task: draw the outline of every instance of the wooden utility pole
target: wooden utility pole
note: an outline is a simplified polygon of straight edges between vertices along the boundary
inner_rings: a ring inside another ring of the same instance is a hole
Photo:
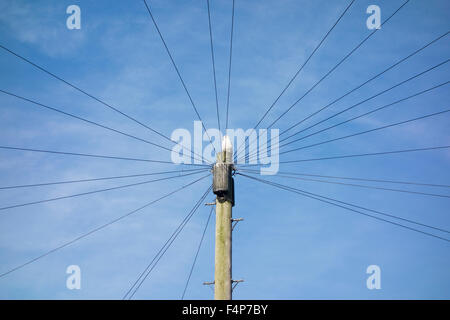
[[[222,142],[222,152],[218,153],[217,157],[217,161],[213,169],[213,191],[216,195],[216,223],[215,254],[215,271],[214,292],[215,300],[232,300],[232,208],[234,205],[234,181],[232,177],[232,173],[234,168],[232,160],[233,152],[229,138],[225,136]]]

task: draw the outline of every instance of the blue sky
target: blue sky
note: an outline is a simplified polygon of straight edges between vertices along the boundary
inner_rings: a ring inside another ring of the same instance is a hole
[[[236,204],[232,215],[244,218],[233,233],[233,277],[246,279],[234,292],[235,299],[373,299],[450,298],[449,244],[441,241],[236,176]],[[0,2],[0,43],[168,135],[177,128],[192,130],[195,115],[141,1],[4,1]],[[126,219],[0,279],[0,299],[120,299],[211,182],[209,178]],[[349,1],[276,1],[236,0],[230,109],[230,128],[252,128],[347,5]],[[195,179],[189,177],[4,211],[0,214],[0,273],[136,208]],[[448,1],[411,1],[275,126],[282,130],[449,30]],[[1,94],[0,99],[0,145],[166,160],[170,162],[170,153]],[[150,5],[207,128],[216,126],[206,1],[150,1]],[[0,54],[0,88],[170,147],[168,142],[2,50]],[[174,170],[174,165],[96,159],[0,150],[0,186]],[[446,150],[282,165],[280,170],[317,174],[450,184],[450,152]],[[265,127],[371,32],[366,28],[366,8],[373,3],[380,6],[383,20],[404,2],[399,0],[371,1],[357,0],[263,123]],[[449,199],[325,184],[272,177],[273,181],[436,226],[450,229]],[[284,155],[283,160],[450,145],[448,114]],[[140,299],[180,299],[209,209],[202,206],[135,296]],[[449,91],[446,86],[301,142],[300,146],[448,109]],[[446,37],[310,120],[309,125],[449,58],[449,41]],[[211,4],[221,120],[225,117],[231,1],[213,0]],[[128,179],[0,191],[1,207],[147,180],[148,178]],[[447,64],[318,127],[330,125],[448,80],[449,68]],[[185,298],[212,299],[212,291],[201,283],[214,280],[214,222],[212,218]],[[66,267],[73,264],[81,266],[82,290],[66,289]],[[81,30],[66,29],[66,7],[72,4],[81,6]],[[366,289],[366,267],[372,264],[381,266],[381,290]],[[410,190],[447,194],[449,189],[401,187]]]

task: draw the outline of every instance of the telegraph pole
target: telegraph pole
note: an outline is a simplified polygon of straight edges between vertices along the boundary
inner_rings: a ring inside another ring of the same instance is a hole
[[[215,254],[215,267],[214,296],[215,300],[232,300],[232,208],[234,205],[234,181],[232,177],[232,173],[234,169],[233,158],[233,150],[229,136],[224,136],[222,143],[222,152],[218,153],[217,157],[217,161],[213,168],[213,191],[216,196],[216,223]]]

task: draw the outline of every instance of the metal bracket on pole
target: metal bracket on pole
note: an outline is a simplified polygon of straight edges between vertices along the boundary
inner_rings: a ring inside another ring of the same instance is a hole
[[[210,286],[213,285],[214,287],[215,282],[214,281],[212,282],[204,282],[203,285],[206,285],[213,290],[214,293],[214,289]]]
[[[244,221],[244,219],[242,218],[239,218],[235,219],[231,219],[232,227],[231,231],[232,230],[233,231],[235,227],[238,223],[240,221]]]
[[[244,280],[242,279],[238,280],[231,280],[232,284],[233,284],[232,286],[232,290],[233,292],[235,288],[240,282],[244,282]]]
[[[216,202],[213,202],[209,203],[205,203],[205,206],[212,206],[216,205]]]

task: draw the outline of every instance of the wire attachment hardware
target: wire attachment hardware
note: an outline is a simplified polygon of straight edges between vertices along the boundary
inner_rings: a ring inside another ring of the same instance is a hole
[[[245,220],[243,218],[239,218],[235,219],[232,218],[231,220],[232,226],[232,231],[233,231],[235,227],[238,223],[238,222],[243,221]]]
[[[244,282],[244,280],[242,279],[238,279],[240,280],[231,280],[232,284],[232,291],[234,291],[234,290],[239,283]]]

